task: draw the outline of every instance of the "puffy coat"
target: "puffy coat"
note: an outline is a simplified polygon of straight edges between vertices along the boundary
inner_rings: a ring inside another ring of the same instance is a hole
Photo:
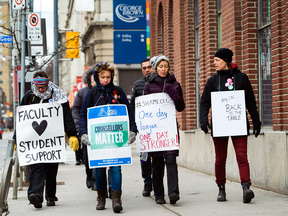
[[[257,109],[256,103],[252,87],[247,75],[238,70],[237,64],[232,63],[232,69],[230,70],[217,71],[217,73],[211,76],[208,80],[206,84],[201,98],[200,107],[200,124],[205,124],[208,120],[208,116],[209,110],[211,106],[211,92],[215,92],[219,91],[219,83],[220,85],[220,91],[230,91],[225,85],[229,77],[233,80],[234,86],[235,90],[245,90],[245,99],[246,107],[252,118],[253,125],[260,124],[259,115]],[[247,131],[249,135],[249,127],[250,129],[249,121],[247,121]],[[213,135],[213,131],[211,131],[211,135]]]
[[[84,99],[87,93],[92,86],[90,84],[88,88],[88,86],[83,88],[78,91],[74,100],[73,105],[71,109],[73,118],[77,131],[79,130],[79,123],[80,111],[82,107],[82,105],[84,101]]]
[[[161,77],[156,73],[155,72],[148,76],[148,81],[145,85],[144,90],[144,95],[150,94],[157,93],[165,92],[164,89],[166,83],[170,83],[174,88],[178,90],[179,99],[176,101],[174,101],[175,107],[178,112],[180,112],[184,110],[185,109],[185,105],[181,86],[179,82],[177,82],[175,77],[173,74],[169,74],[164,78]],[[172,150],[170,151],[169,151],[149,152],[148,156],[153,157],[164,156],[168,154],[174,154],[178,156],[180,151],[176,150]]]

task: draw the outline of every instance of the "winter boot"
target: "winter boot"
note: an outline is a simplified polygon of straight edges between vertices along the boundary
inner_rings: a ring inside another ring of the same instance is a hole
[[[217,201],[222,202],[222,201],[226,201],[226,195],[225,188],[225,184],[218,184],[219,190],[218,196],[217,197]]]
[[[250,183],[245,182],[242,184],[243,192],[243,203],[250,203],[251,201],[254,197],[254,193],[250,188]]]
[[[121,193],[123,192],[119,191],[112,191],[112,206],[114,213],[121,213],[119,212],[123,210],[121,199]]]
[[[105,199],[106,190],[97,190],[98,197],[97,198],[98,204],[97,202],[96,210],[103,210],[105,209],[106,197]]]
[[[150,195],[151,190],[152,192],[152,184],[145,184],[144,187],[142,194],[144,197],[149,197]]]

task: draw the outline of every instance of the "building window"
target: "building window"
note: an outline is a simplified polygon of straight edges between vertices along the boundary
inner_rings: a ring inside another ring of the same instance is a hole
[[[4,83],[3,82],[3,80],[0,80],[0,84]]]
[[[2,21],[4,20],[0,19],[0,23],[4,22]]]
[[[272,126],[273,122],[272,115],[272,91],[271,68],[271,27],[270,0],[258,0],[258,5],[261,7],[258,7],[258,15],[259,13],[258,20],[258,54],[259,76],[259,106],[262,123],[264,125]]]
[[[2,63],[0,63],[0,67],[2,67]]]
[[[222,47],[222,23],[221,8],[221,0],[217,0],[217,28],[218,26],[217,31],[217,35],[218,49]]]
[[[0,11],[0,16],[2,16],[2,11]]]
[[[195,56],[196,74],[196,95],[197,95],[196,99],[197,109],[196,107],[197,117],[197,123],[196,121],[197,129],[200,125],[200,122],[199,124],[200,118],[199,119],[200,113],[200,81],[199,83],[200,76],[200,53],[199,34],[199,1],[197,0],[195,0]]]
[[[0,75],[2,75],[2,71],[0,71]]]
[[[1,46],[0,48],[0,52],[3,52],[3,48]]]

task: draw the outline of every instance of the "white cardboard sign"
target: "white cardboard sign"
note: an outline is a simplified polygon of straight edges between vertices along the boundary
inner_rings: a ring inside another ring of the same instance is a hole
[[[98,106],[88,109],[87,118],[87,126],[90,145],[88,149],[89,167],[92,168],[113,166],[126,165],[132,165],[132,160],[131,147],[128,143],[128,139],[130,128],[128,113],[126,105],[120,104],[110,104],[108,105]]]
[[[135,100],[135,114],[136,122],[139,133],[136,139],[136,148],[137,152],[150,152],[157,151],[178,150],[178,139],[176,118],[175,107],[173,100],[165,93],[156,93],[137,97]]]
[[[213,137],[237,136],[247,135],[247,124],[246,113],[245,94],[244,90],[238,90],[235,91],[211,92],[211,97],[212,117]]]
[[[53,163],[66,162],[65,141],[64,131],[63,114],[63,110],[61,104],[55,103],[45,103],[21,106],[17,106],[16,121],[16,134],[17,148],[20,166],[29,165],[39,163]]]

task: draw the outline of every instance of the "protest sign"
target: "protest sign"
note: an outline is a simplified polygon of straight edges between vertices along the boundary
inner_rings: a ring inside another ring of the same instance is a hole
[[[164,93],[158,93],[154,94],[151,94],[138,97],[135,100],[135,114],[136,122],[139,133],[136,139],[136,148],[137,152],[144,152],[163,151],[179,149],[178,144],[177,126],[176,119],[175,106],[173,101],[168,94]]]
[[[128,165],[132,165],[131,154],[131,147],[128,143],[128,139],[130,127],[128,113],[126,105],[119,104],[115,105],[114,104],[110,105],[98,106],[91,108],[89,108],[87,118],[88,118],[87,125],[89,140],[91,145],[88,148],[89,167],[94,168],[111,166]]]
[[[53,163],[66,162],[65,141],[63,117],[63,110],[61,104],[55,103],[45,103],[22,106],[17,106],[16,125],[16,134],[17,148],[20,166],[29,165],[39,163]]]
[[[238,136],[247,135],[247,123],[246,112],[245,97],[244,90],[238,90],[236,91],[212,92],[211,93],[212,120],[213,133],[213,137],[234,136]]]

